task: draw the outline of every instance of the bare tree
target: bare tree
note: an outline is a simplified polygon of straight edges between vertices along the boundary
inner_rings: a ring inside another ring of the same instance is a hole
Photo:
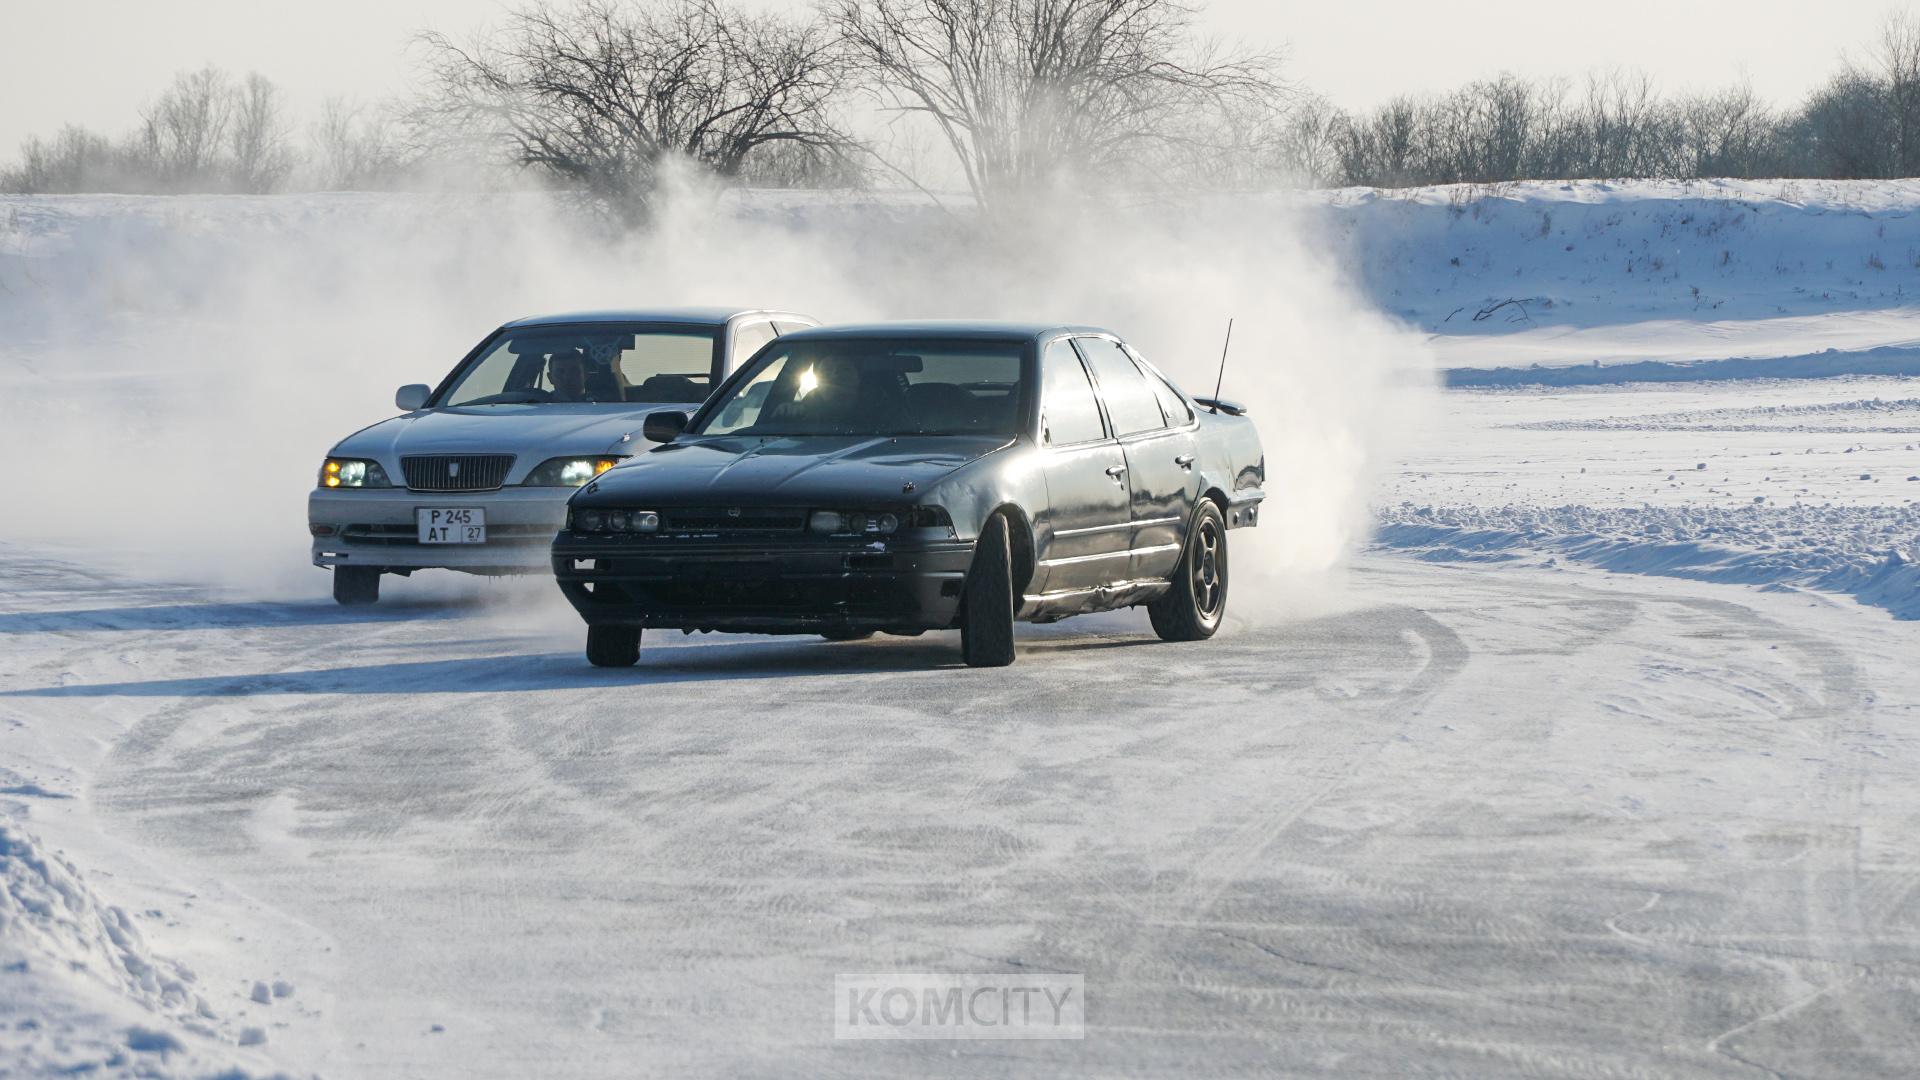
[[[1897,136],[1891,125],[1884,84],[1869,73],[1848,67],[1815,92],[1794,122],[1790,136],[1798,170],[1810,175],[1840,178],[1882,178],[1895,175],[1897,164],[1895,151]]]
[[[281,93],[273,83],[257,73],[249,73],[232,92],[231,119],[228,133],[229,169],[234,189],[241,192],[263,194],[276,190],[293,168],[294,156],[290,143],[290,128],[284,116]]]
[[[407,168],[407,155],[403,150],[392,119],[388,111],[358,103],[336,96],[323,102],[320,118],[311,127],[313,181],[325,190],[367,190],[391,187]]]
[[[172,85],[141,112],[141,126],[130,152],[151,175],[176,188],[202,187],[215,172],[234,106],[227,75],[211,66],[177,75]]]
[[[854,51],[863,71],[890,107],[931,119],[951,151],[977,201],[989,207],[1012,201],[1070,171],[1126,178],[1139,154],[1192,138],[1195,115],[1237,100],[1271,99],[1281,91],[1271,56],[1222,56],[1192,33],[1192,9],[1174,0],[824,0],[824,10]]]
[[[609,0],[583,0],[571,7],[532,7],[511,13],[503,31],[466,46],[437,33],[424,35],[432,94],[422,116],[503,143],[516,164],[580,188],[621,219],[638,222],[650,215],[665,167],[675,158],[695,162],[722,177],[738,177],[753,154],[780,145],[792,153],[831,156],[852,144],[833,121],[831,109],[845,73],[832,37],[823,25],[771,15],[747,16],[714,0],[656,0],[636,7]]]
[[[1897,11],[1888,15],[1882,24],[1873,51],[1884,96],[1893,143],[1892,156],[1897,175],[1913,176],[1920,172],[1920,19],[1907,12]]]
[[[1780,122],[1754,92],[1750,84],[1743,83],[1719,93],[1694,97],[1681,104],[1687,149],[1685,153],[1689,177],[1748,176],[1784,171],[1780,151]]]
[[[109,139],[75,125],[68,125],[50,140],[32,136],[23,143],[20,164],[0,174],[0,191],[25,194],[46,194],[109,191],[121,186],[123,177],[122,155]]]

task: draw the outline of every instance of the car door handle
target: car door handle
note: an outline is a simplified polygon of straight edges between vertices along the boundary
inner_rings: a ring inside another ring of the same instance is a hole
[[[1189,454],[1178,455],[1174,460],[1176,465],[1184,469],[1190,469],[1193,464],[1195,459],[1193,455]]]
[[[1112,466],[1105,470],[1106,474],[1117,481],[1121,480],[1126,475],[1127,471],[1126,466]]]

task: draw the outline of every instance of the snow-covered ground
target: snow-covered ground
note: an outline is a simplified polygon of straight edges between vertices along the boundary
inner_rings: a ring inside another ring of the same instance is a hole
[[[1798,586],[1848,594],[1907,619],[1920,618],[1920,404],[1920,380],[1842,378],[1616,386],[1573,390],[1479,390],[1451,392],[1416,450],[1405,457],[1379,497],[1377,544],[1429,558],[1457,561],[1575,561],[1615,570],[1764,586]]]
[[[537,584],[486,590],[486,599],[347,614],[323,604],[228,603],[199,589],[119,591],[39,554],[7,552],[1,708],[10,767],[43,794],[8,799],[45,846],[85,853],[87,887],[142,921],[150,951],[193,965],[210,1035],[142,1017],[203,1057],[255,1028],[275,1063],[327,1076],[900,1075],[1263,1073],[1334,1075],[1908,1075],[1912,1067],[1920,884],[1909,841],[1920,814],[1920,678],[1912,631],[1847,603],[1574,571],[1490,571],[1365,559],[1341,610],[1182,648],[1157,644],[1137,614],[1023,632],[1020,664],[984,674],[957,666],[952,641],[665,640],[632,672],[584,667],[572,618]],[[1084,1043],[837,1044],[829,1037],[832,975],[868,971],[1065,971],[1086,975],[1089,1033]],[[12,1007],[46,1025],[25,1066],[101,1062],[100,1024],[43,1008],[37,989]],[[69,975],[70,950],[31,954],[28,978],[97,979],[111,956]],[[121,1056],[173,1068],[170,1056],[120,1047]]]
[[[1080,236],[1097,282],[1068,287],[1049,266],[949,264],[948,223],[913,199],[758,198],[731,207],[721,262],[688,257],[710,234],[667,227],[668,245],[613,254],[551,237],[537,206],[368,196],[283,200],[0,199],[0,449],[23,464],[0,483],[0,1075],[439,1077],[706,1075],[1911,1076],[1920,1065],[1920,715],[1920,378],[1901,376],[1920,267],[1920,185],[1724,184],[1319,193],[1233,202],[1224,217],[1265,223],[1325,257],[1265,263],[1225,239],[1124,276],[1125,256],[1182,251]],[[298,509],[326,441],[381,413],[392,386],[442,369],[490,321],[544,307],[715,299],[716,286],[772,293],[786,283],[827,318],[944,313],[933,304],[1064,306],[1132,332],[1193,386],[1213,375],[1215,306],[1239,319],[1227,394],[1255,400],[1281,512],[1236,540],[1234,619],[1213,643],[1161,646],[1133,612],[1022,630],[1020,663],[1001,672],[962,669],[950,634],[857,643],[654,635],[630,672],[586,668],[576,619],[547,584],[416,576],[370,612],[334,608],[305,558]],[[833,975],[877,971],[1083,973],[1088,1035],[1082,1042],[842,1043],[830,1037]],[[1756,361],[1819,378],[1755,379]],[[1477,388],[1431,392],[1429,368]],[[1375,523],[1357,546],[1345,515]]]

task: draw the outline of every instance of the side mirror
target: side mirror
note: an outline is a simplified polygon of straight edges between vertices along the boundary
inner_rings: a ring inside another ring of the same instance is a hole
[[[658,443],[670,443],[688,426],[689,417],[686,413],[679,411],[662,411],[652,413],[646,416],[643,426],[643,435],[647,440]]]
[[[395,404],[397,408],[409,412],[424,408],[431,395],[431,388],[424,384],[408,384],[400,387],[395,393]]]

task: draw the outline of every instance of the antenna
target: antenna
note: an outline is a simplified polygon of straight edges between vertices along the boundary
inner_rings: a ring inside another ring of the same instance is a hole
[[[1223,346],[1221,359],[1217,376],[1215,393],[1213,397],[1214,404],[1211,410],[1215,413],[1219,412],[1218,402],[1224,377],[1224,370],[1230,346],[1234,321],[1230,316]]]

